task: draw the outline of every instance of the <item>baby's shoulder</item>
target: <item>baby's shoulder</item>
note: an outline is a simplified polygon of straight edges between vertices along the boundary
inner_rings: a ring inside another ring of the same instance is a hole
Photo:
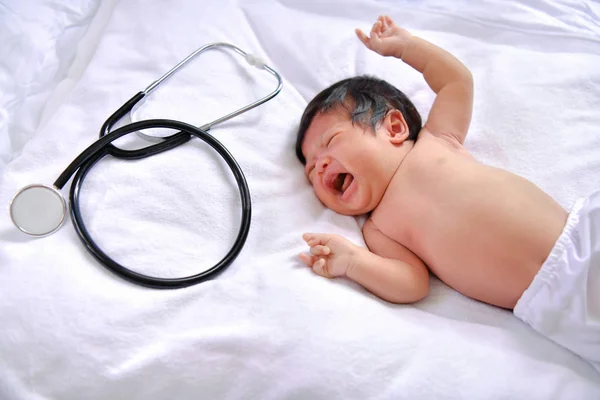
[[[418,138],[405,161],[407,164],[411,164],[416,167],[427,168],[436,166],[436,164],[443,164],[455,162],[460,162],[466,158],[472,159],[472,155],[468,151],[459,141],[449,136],[432,133],[424,128]]]
[[[473,157],[464,147],[461,143],[432,133],[424,129],[423,136],[420,136],[399,167],[395,177],[394,193],[398,196],[403,196],[407,193],[431,185],[438,185],[440,181],[440,177],[466,170],[462,167],[472,165]]]
[[[440,133],[435,133],[429,130],[425,127],[423,127],[419,134],[415,147],[416,148],[417,146],[431,148],[443,148],[457,150],[464,150],[463,144],[458,141],[454,136]]]

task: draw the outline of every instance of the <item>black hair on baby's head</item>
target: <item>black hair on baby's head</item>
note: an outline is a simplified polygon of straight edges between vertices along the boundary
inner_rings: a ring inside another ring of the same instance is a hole
[[[405,94],[384,80],[369,76],[358,76],[340,81],[323,90],[313,98],[307,106],[301,118],[296,144],[296,155],[304,165],[306,160],[302,153],[302,144],[306,133],[316,113],[324,113],[341,105],[349,111],[352,122],[370,128],[375,131],[377,126],[383,119],[389,110],[397,109],[401,112],[409,128],[408,140],[416,140],[422,126],[422,121],[420,115],[413,104]]]

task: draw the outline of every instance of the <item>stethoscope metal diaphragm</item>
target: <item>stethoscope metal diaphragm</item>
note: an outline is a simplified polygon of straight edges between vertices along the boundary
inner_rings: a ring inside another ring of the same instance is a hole
[[[59,190],[55,187],[43,184],[33,184],[23,188],[15,195],[10,204],[10,215],[14,225],[23,232],[29,235],[40,237],[51,234],[60,228],[65,219],[67,208],[65,200]]]

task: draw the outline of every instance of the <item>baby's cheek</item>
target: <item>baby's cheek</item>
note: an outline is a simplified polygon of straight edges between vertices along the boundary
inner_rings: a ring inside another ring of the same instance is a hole
[[[320,201],[325,207],[330,208],[332,206],[330,197],[322,189],[318,189],[314,187],[313,188],[313,189],[317,197]]]

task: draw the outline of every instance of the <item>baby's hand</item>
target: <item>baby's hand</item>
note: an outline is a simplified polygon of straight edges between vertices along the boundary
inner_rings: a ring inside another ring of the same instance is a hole
[[[394,24],[389,16],[380,16],[375,24],[374,24],[370,33],[371,37],[368,37],[364,32],[359,29],[354,30],[358,37],[367,48],[383,56],[394,56],[400,59],[407,44],[413,36],[408,31]]]
[[[309,266],[319,275],[329,278],[344,276],[352,266],[358,253],[361,248],[355,245],[346,239],[338,235],[330,234],[320,234],[307,233],[302,236],[310,247],[311,255],[304,254],[300,254],[300,259]]]

